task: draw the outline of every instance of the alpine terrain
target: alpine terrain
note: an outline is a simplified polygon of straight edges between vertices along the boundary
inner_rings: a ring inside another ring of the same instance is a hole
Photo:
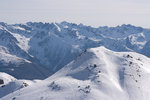
[[[8,24],[0,21],[0,100],[149,100],[150,98],[150,57],[150,29],[146,29],[141,27],[137,27],[129,24],[113,27],[109,27],[105,26],[96,28],[80,24],[69,23],[64,21],[60,23],[52,23],[32,22],[28,22],[24,24]]]

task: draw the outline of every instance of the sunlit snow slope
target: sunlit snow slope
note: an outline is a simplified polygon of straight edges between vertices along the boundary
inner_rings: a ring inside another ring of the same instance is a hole
[[[36,83],[35,84],[22,89],[20,89],[0,99],[3,100],[149,100],[150,98],[150,84],[149,86],[150,80],[150,59],[140,54],[132,52],[116,52],[109,50],[104,47],[97,47],[99,48],[94,48],[86,50],[79,56],[74,60],[57,72],[53,75],[43,81]]]
[[[30,85],[33,85],[31,84],[38,82],[36,81],[41,81],[39,80],[31,80],[33,81],[29,80],[19,80],[8,74],[0,72],[0,80],[4,81],[3,82],[3,84],[0,84],[0,98],[1,98],[9,94],[13,93],[13,92],[22,89],[20,88],[24,88]]]

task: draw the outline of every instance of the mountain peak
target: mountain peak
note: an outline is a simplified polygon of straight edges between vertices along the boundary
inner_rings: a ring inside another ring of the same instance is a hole
[[[116,52],[109,50],[104,47],[100,47],[96,48],[93,48],[86,51],[81,55],[67,65],[65,66],[53,75],[43,81],[25,88],[17,91],[2,98],[2,100],[6,100],[11,97],[15,97],[20,99],[23,100],[31,99],[33,100],[37,100],[41,98],[45,98],[49,99],[52,98],[55,100],[59,99],[64,100],[71,100],[75,98],[77,100],[82,100],[86,98],[86,100],[90,100],[88,98],[96,100],[99,100],[99,98],[103,99],[110,100],[110,97],[113,100],[121,99],[124,100],[145,100],[150,97],[149,96],[149,91],[146,90],[150,88],[150,87],[148,83],[150,82],[149,78],[146,76],[150,73],[149,71],[150,67],[148,67],[150,60],[150,59],[142,55],[136,53],[126,52]],[[52,95],[45,95],[47,94],[54,94]],[[37,89],[37,92],[33,91]],[[143,94],[141,96],[141,90]],[[69,95],[72,94],[74,95]]]

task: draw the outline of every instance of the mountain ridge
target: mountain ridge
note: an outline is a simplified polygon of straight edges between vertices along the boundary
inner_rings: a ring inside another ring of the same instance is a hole
[[[77,58],[68,64],[53,75],[46,79],[28,87],[16,91],[12,94],[9,94],[1,99],[4,100],[10,100],[14,98],[17,99],[26,100],[30,99],[35,100],[50,100],[48,99],[55,100],[68,100],[100,100],[98,99],[113,100],[146,100],[150,98],[149,93],[150,86],[149,85],[150,80],[149,78],[150,72],[150,68],[149,66],[150,62],[150,58],[134,52],[116,52],[109,50],[104,47],[98,47],[96,48],[88,49]]]
[[[89,48],[104,46],[109,49],[115,51],[128,51],[137,52],[145,55],[149,57],[150,53],[149,54],[149,49],[145,49],[145,48],[149,48],[150,34],[150,29],[145,29],[141,27],[138,27],[130,25],[131,24],[112,27],[102,27],[94,28],[90,26],[86,26],[82,24],[69,23],[64,21],[65,22],[57,23],[52,23],[32,22],[28,22],[25,24],[12,24],[10,25],[6,23],[1,22],[0,25],[0,36],[1,34],[0,41],[1,41],[0,46],[0,52],[2,52],[19,57],[25,59],[42,67],[46,70],[49,70],[50,72],[47,76],[57,71],[70,62],[74,59],[84,51]],[[12,72],[7,73],[12,75],[16,71]],[[14,76],[18,79],[20,77]],[[48,72],[44,72],[42,73],[46,73]],[[1,72],[1,67],[0,70]]]

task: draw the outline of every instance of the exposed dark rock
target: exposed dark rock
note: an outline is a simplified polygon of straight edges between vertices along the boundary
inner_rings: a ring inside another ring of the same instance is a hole
[[[1,78],[0,80],[0,84],[4,84],[4,82]]]

